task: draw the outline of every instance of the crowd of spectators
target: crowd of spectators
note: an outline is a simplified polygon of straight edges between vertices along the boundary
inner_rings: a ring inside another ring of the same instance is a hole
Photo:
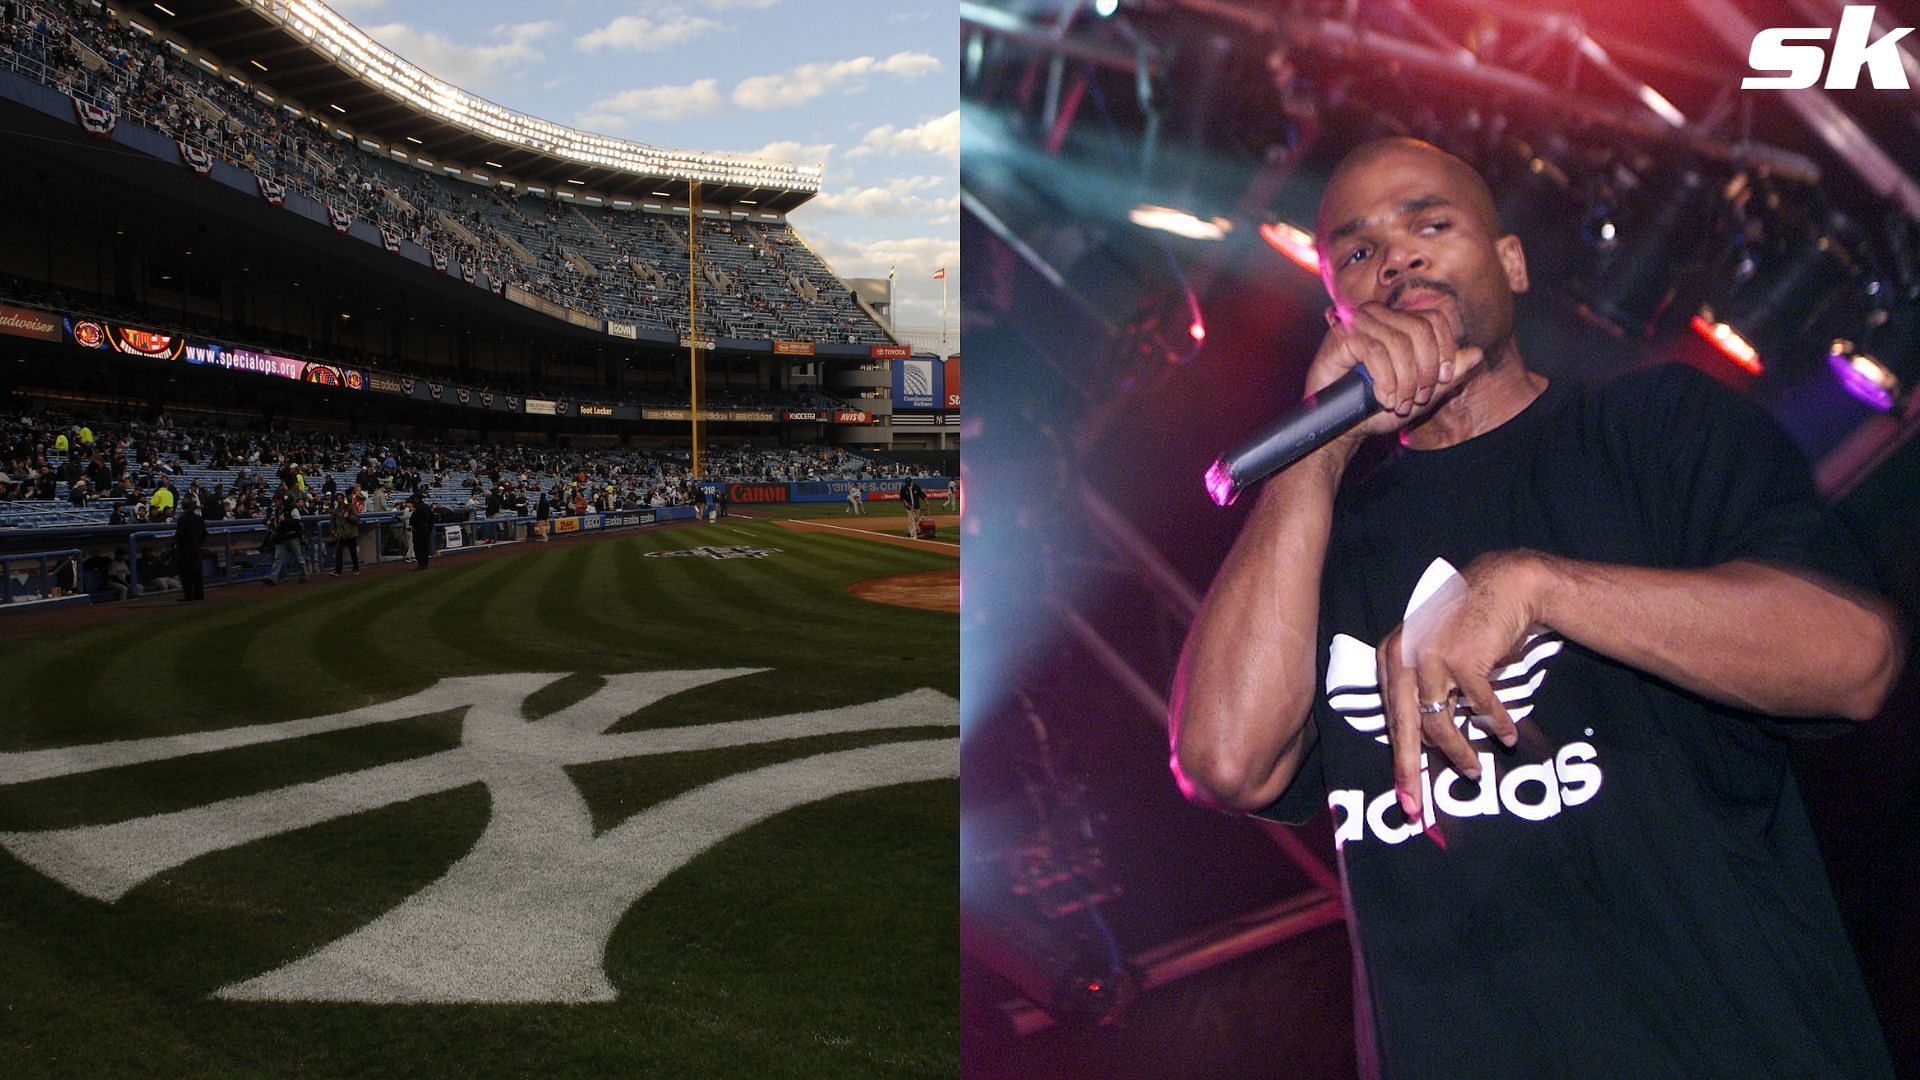
[[[574,309],[650,329],[688,333],[686,232],[658,214],[583,206],[550,197],[469,185],[383,158],[229,75],[215,75],[86,0],[0,1],[0,63],[44,83],[374,224],[476,273]],[[702,263],[700,327],[702,335],[876,343],[890,340],[787,225],[719,222],[703,227],[698,243]]]
[[[545,494],[553,507],[611,510],[693,504],[698,499],[688,450],[602,449],[391,438],[352,439],[326,432],[288,430],[238,431],[225,427],[177,424],[164,410],[145,420],[117,419],[107,422],[54,414],[0,417],[0,501],[62,502],[76,508],[109,507],[108,524],[167,522],[189,501],[211,521],[264,517],[276,496],[290,492],[313,512],[328,513],[344,491],[356,490],[368,500],[367,512],[386,512],[417,491],[441,507],[498,516],[504,506],[518,508]],[[828,446],[770,447],[720,444],[706,452],[701,463],[702,480],[734,482],[777,482],[895,478],[923,473],[915,465],[877,460]]]

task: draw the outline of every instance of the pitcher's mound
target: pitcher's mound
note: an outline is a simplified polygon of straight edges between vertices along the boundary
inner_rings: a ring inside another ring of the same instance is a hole
[[[959,613],[960,605],[959,572],[957,568],[888,576],[852,583],[847,589],[858,598],[876,602],[953,613]]]

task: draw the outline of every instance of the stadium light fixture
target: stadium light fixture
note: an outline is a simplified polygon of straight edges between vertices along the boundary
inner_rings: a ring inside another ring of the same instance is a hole
[[[200,64],[210,72],[218,74],[220,70],[218,66],[203,56],[195,58],[199,64]]]
[[[406,136],[406,141],[407,141],[416,145],[423,145],[422,141],[415,137],[411,136]]]
[[[250,64],[263,72],[270,71],[267,67],[259,62],[257,59],[249,59]]]
[[[574,178],[569,178],[566,182],[570,184],[582,186],[585,186],[585,181]]]
[[[336,104],[330,103],[328,107],[343,115],[348,111]]]
[[[823,165],[767,161],[738,155],[666,150],[578,130],[504,108],[436,78],[376,42],[319,0],[240,0],[262,16],[307,39],[345,69],[412,106],[458,124],[478,134],[558,158],[643,175],[661,175],[719,183],[741,183],[807,192],[818,191]]]
[[[505,167],[500,163],[489,160],[484,162],[484,164],[490,167],[498,169]]]
[[[153,7],[169,17],[177,17],[176,13],[163,5],[156,2],[152,4]]]
[[[659,191],[654,191],[650,193],[658,197],[669,198],[673,197],[670,193]]]

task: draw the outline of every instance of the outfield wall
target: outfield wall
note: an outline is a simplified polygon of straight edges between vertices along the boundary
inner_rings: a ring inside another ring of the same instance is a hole
[[[898,501],[900,486],[904,478],[877,480],[845,480],[778,483],[760,482],[700,483],[700,489],[708,492],[724,488],[730,504],[804,503],[825,503],[846,501],[850,489],[861,491],[863,502]],[[931,499],[944,499],[952,482],[951,477],[913,477]]]

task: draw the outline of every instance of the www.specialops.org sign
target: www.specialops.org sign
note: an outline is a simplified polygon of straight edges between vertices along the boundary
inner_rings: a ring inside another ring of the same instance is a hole
[[[526,698],[568,676],[551,672],[449,678],[400,700],[321,717],[182,735],[0,754],[0,786],[127,767],[464,709],[461,746],[443,752],[253,794],[105,825],[0,833],[0,848],[80,895],[114,904],[146,881],[201,856],[478,782],[487,786],[492,815],[475,846],[436,880],[366,925],[295,961],[216,990],[227,1000],[395,1003],[567,1003],[612,1001],[618,996],[602,964],[610,938],[623,913],[668,875],[720,841],[783,810],[854,791],[958,776],[958,738],[911,739],[813,755],[736,773],[662,801],[600,833],[567,768],[590,763],[903,727],[958,726],[958,702],[931,688],[846,708],[608,734],[621,719],[679,692],[758,672],[756,668],[645,672],[608,676],[600,691],[539,720],[526,719]]]

